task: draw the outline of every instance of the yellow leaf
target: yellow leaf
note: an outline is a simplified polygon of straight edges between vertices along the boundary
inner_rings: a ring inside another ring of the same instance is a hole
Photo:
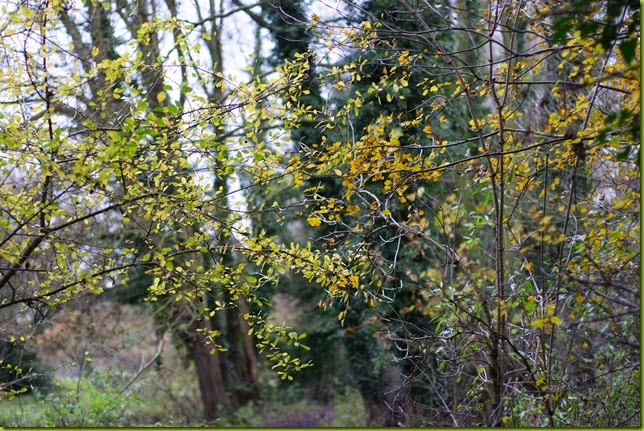
[[[157,94],[157,100],[160,104],[161,103],[167,98],[167,94],[164,92],[162,91]]]
[[[562,321],[559,317],[555,316],[554,316],[550,319],[552,323],[556,325],[560,325],[562,322]]]
[[[538,329],[542,328],[544,323],[543,319],[535,319],[535,320],[532,324],[533,327]]]
[[[549,316],[554,316],[555,312],[555,304],[548,304],[547,308],[546,309],[546,315]]]
[[[317,217],[311,217],[307,218],[307,221],[311,226],[316,227],[321,225],[321,219]]]

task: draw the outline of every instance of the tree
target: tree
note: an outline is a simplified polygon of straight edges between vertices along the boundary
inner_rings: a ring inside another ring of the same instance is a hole
[[[633,159],[639,137],[638,120],[637,53],[630,45],[638,11],[625,4],[606,14],[607,3],[584,5],[601,24],[576,30],[577,24],[549,26],[564,5],[526,2],[472,2],[464,9],[400,1],[388,3],[381,13],[368,14],[373,5],[346,3],[346,8],[359,8],[364,20],[344,27],[312,19],[320,34],[319,57],[355,53],[349,63],[319,75],[326,85],[346,102],[330,104],[319,122],[324,135],[320,143],[310,147],[306,164],[308,178],[334,177],[342,181],[343,191],[332,196],[317,188],[309,189],[315,213],[306,215],[310,224],[333,226],[335,233],[325,237],[329,249],[341,254],[348,267],[359,269],[361,277],[330,290],[330,295],[348,306],[339,316],[343,321],[354,309],[353,296],[364,296],[369,303],[390,304],[405,291],[411,291],[407,307],[383,314],[385,343],[412,372],[404,373],[408,384],[422,385],[433,394],[416,420],[438,424],[475,425],[579,424],[572,399],[582,399],[596,413],[591,423],[632,424],[636,417],[599,414],[596,393],[606,379],[633,386],[639,371],[638,302],[639,262],[638,229],[639,171]],[[617,361],[591,355],[593,339],[601,340],[594,350],[619,349]],[[354,121],[363,111],[377,111],[361,126]],[[362,80],[372,77],[371,69],[378,72],[368,90],[360,89]],[[370,96],[384,105],[381,110],[366,106]],[[405,100],[420,96],[421,101],[405,106]],[[533,414],[531,423],[522,418],[526,410]],[[639,395],[628,400],[636,410]],[[602,368],[600,381],[590,372]],[[433,323],[419,328],[415,320]],[[596,39],[593,32],[612,35]],[[410,19],[421,28],[410,28]]]
[[[0,256],[4,264],[0,278],[1,308],[44,313],[80,295],[116,291],[134,283],[144,283],[146,300],[165,304],[159,310],[166,316],[185,319],[200,379],[206,420],[214,420],[220,409],[245,400],[227,385],[221,367],[230,372],[233,363],[220,364],[220,352],[229,348],[235,361],[234,374],[255,385],[251,326],[258,350],[267,352],[284,379],[303,366],[296,358],[282,356],[280,344],[298,343],[298,334],[266,322],[261,314],[251,310],[248,304],[266,305],[259,288],[268,282],[245,273],[246,262],[261,259],[283,251],[266,247],[251,249],[243,226],[259,213],[258,206],[241,207],[230,198],[246,193],[228,180],[249,161],[278,160],[264,142],[247,149],[240,146],[245,138],[255,140],[261,128],[252,126],[256,119],[268,117],[272,127],[280,127],[281,107],[270,113],[258,103],[292,87],[298,77],[287,70],[264,83],[239,84],[223,76],[220,29],[226,11],[209,10],[204,17],[197,5],[198,23],[181,21],[176,3],[169,0],[162,5],[145,2],[90,2],[77,5],[47,1],[6,7],[7,22],[3,29],[4,68],[0,80],[5,108],[2,113],[2,185],[0,197],[3,216]],[[246,190],[284,181],[284,174],[259,163],[249,172],[253,181]],[[206,60],[197,56],[202,43],[208,50]],[[170,36],[170,44],[162,44],[162,33]],[[116,27],[126,30],[117,36]],[[288,121],[290,112],[281,117]]]
[[[242,376],[253,364],[235,368],[220,353],[252,360],[245,334],[251,335],[285,381],[306,364],[283,346],[302,348],[302,335],[266,321],[266,291],[288,278],[302,280],[328,294],[322,308],[339,310],[347,356],[361,366],[362,392],[378,391],[367,403],[376,419],[383,410],[392,425],[637,425],[639,408],[639,170],[635,154],[639,153],[638,9],[630,3],[465,2],[465,7],[407,1],[342,2],[331,19],[312,13],[305,27],[282,24],[304,24],[306,9],[277,1],[261,13],[237,0],[231,10],[197,10],[197,21],[182,19],[179,5],[169,0],[162,5],[153,2],[65,4],[53,1],[9,6],[2,34],[2,67],[1,170],[0,309],[35,318],[84,293],[120,292],[121,286],[140,284],[148,301],[159,304],[160,321],[184,318],[201,375],[206,420],[249,395],[232,391],[226,375]],[[290,43],[275,70],[244,84],[223,74],[221,20],[237,10]],[[298,219],[316,229],[317,239],[285,241],[273,221]],[[582,11],[591,18],[587,26],[573,17]]]

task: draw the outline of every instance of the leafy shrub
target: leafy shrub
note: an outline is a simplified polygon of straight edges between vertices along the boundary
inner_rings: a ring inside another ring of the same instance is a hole
[[[114,384],[115,376],[108,374],[100,374],[96,373],[85,379],[78,381],[74,387],[68,384],[59,386],[59,390],[41,397],[42,402],[49,407],[44,413],[45,425],[59,427],[99,426],[103,427],[112,426],[124,426],[130,424],[141,404],[141,400],[132,394],[120,394],[120,386]]]
[[[9,340],[0,340],[0,390],[9,396],[16,394],[27,393],[35,389],[43,391],[47,391],[50,381],[48,375],[42,371],[38,357],[34,352],[25,351],[23,346],[17,342]]]

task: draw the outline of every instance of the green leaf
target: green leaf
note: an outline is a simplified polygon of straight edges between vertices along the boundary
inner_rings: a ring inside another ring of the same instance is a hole
[[[623,42],[619,45],[619,50],[622,55],[627,63],[630,63],[635,57],[637,45],[637,39],[630,39]]]

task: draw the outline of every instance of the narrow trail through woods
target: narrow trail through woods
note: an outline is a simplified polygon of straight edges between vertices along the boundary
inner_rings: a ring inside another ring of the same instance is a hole
[[[281,412],[278,417],[275,413],[265,413],[262,415],[263,419],[263,426],[268,427],[307,427],[324,426],[323,422],[329,418],[334,410],[329,406],[324,406],[302,411],[298,410],[289,412]]]

